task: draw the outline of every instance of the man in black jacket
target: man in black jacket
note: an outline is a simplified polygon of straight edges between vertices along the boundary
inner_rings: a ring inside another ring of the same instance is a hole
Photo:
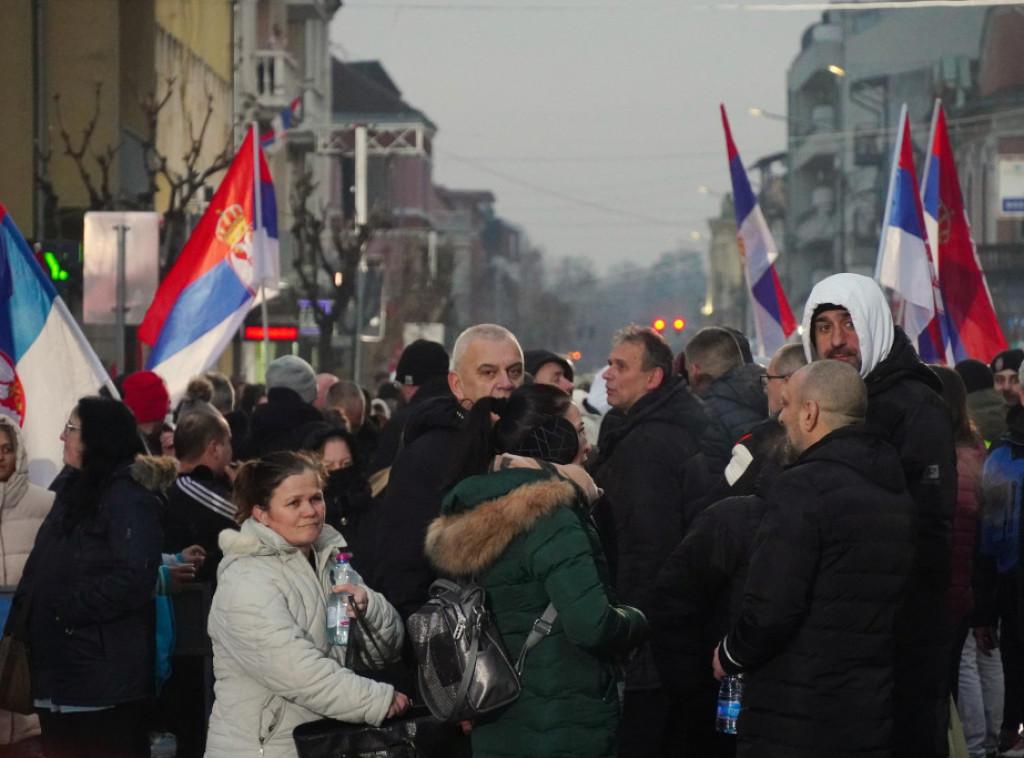
[[[824,756],[893,757],[892,708],[895,621],[911,567],[915,529],[915,504],[907,492],[898,455],[893,447],[863,424],[868,405],[867,389],[854,369],[829,361],[808,365],[791,376],[785,391],[781,419],[795,463],[776,479],[768,492],[751,559],[739,619],[713,655],[715,675],[745,673],[747,682],[738,724],[739,756],[756,755],[760,758],[808,758]]]
[[[363,562],[355,555],[353,562],[371,586],[383,593],[404,618],[416,610],[428,599],[429,586],[436,576],[424,557],[423,546],[428,524],[438,516],[442,491],[452,473],[452,457],[465,410],[483,396],[506,397],[523,382],[523,353],[515,336],[506,328],[492,324],[480,324],[465,330],[456,341],[452,353],[452,368],[448,375],[449,393],[422,403],[407,421],[404,445],[391,467],[389,481],[371,527],[376,548]]]
[[[856,367],[868,388],[867,423],[897,448],[907,487],[916,504],[915,559],[899,619],[894,697],[896,755],[902,758],[942,758],[948,751],[950,630],[947,592],[950,580],[952,519],[956,496],[956,461],[950,414],[941,396],[942,382],[919,358],[906,334],[893,323],[891,311],[879,286],[869,277],[844,272],[827,278],[812,288],[803,315],[803,340],[808,360],[834,359]]]
[[[665,559],[679,543],[695,513],[695,506],[711,488],[712,480],[700,443],[709,426],[705,413],[680,376],[672,376],[672,352],[664,338],[652,329],[633,325],[616,334],[604,376],[610,404],[624,416],[603,441],[595,467],[595,481],[605,492],[605,498],[598,504],[596,513],[609,559],[614,568],[617,600],[649,612],[658,599],[654,590],[654,581]],[[678,747],[676,704],[660,684],[650,647],[646,645],[627,668],[624,710],[620,731],[619,756],[660,756]]]

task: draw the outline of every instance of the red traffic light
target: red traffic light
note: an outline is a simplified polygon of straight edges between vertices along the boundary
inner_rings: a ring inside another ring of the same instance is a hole
[[[653,322],[653,328],[657,331],[661,331],[665,329],[666,325],[666,321],[661,318],[656,318]]]
[[[685,319],[681,318],[675,318],[673,322],[673,328],[677,331],[681,331],[685,328],[686,324]]]

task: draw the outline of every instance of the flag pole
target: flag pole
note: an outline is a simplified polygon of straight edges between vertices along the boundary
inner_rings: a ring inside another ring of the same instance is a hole
[[[259,251],[254,247],[258,263],[256,270],[259,272],[264,351],[264,370],[270,356],[268,314],[265,291],[266,266],[264,244],[263,238],[260,232],[262,224],[261,161],[257,125],[254,121],[251,127],[254,157],[254,239],[259,247]]]
[[[885,248],[886,234],[889,224],[897,173],[899,169],[899,159],[904,131],[904,127],[907,117],[907,107],[905,102],[901,108],[898,124],[892,162],[882,226],[882,236],[879,243],[874,277],[877,282],[880,278]]]

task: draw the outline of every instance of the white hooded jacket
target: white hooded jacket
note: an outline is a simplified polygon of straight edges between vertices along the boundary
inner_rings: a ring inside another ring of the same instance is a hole
[[[865,379],[877,365],[888,356],[894,342],[894,327],[890,307],[877,283],[867,276],[851,273],[840,273],[824,279],[812,289],[805,306],[802,322],[802,339],[807,359],[810,363],[818,358],[814,343],[814,334],[811,323],[816,309],[823,304],[832,304],[846,309],[851,315],[860,345],[861,361],[860,376]]]
[[[338,650],[327,643],[326,598],[330,588],[329,573],[335,549],[346,545],[342,536],[328,525],[314,544],[315,572],[305,555],[274,531],[251,518],[238,531],[225,530],[218,539],[225,556],[218,569],[218,584],[207,625],[214,650],[215,698],[207,740],[206,758],[257,756],[284,758],[297,756],[291,732],[297,725],[325,717],[356,723],[381,724],[393,699],[394,687],[359,676],[337,660]],[[404,634],[401,618],[383,596],[369,589],[366,619],[388,649],[400,650]]]

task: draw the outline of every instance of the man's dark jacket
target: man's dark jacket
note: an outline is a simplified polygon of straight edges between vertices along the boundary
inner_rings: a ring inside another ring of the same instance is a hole
[[[353,562],[374,589],[383,593],[404,618],[417,610],[429,599],[429,587],[436,575],[427,562],[423,550],[427,527],[439,514],[443,488],[452,474],[452,458],[465,413],[451,392],[420,405],[407,423],[404,446],[391,467],[389,483],[362,536],[363,543],[375,545],[370,556],[355,556]]]
[[[756,364],[743,364],[728,371],[716,379],[700,393],[700,397],[711,416],[724,428],[730,451],[733,444],[768,417],[767,397],[762,386],[760,377],[764,374],[764,369]]]
[[[417,409],[423,404],[438,397],[447,397],[451,395],[446,376],[429,380],[418,389],[407,405],[397,410],[384,427],[380,434],[367,471],[369,476],[392,465],[406,441],[405,436],[406,428],[410,420],[416,416]]]
[[[180,474],[167,493],[167,506],[164,518],[164,543],[163,552],[174,554],[196,543],[206,550],[206,557],[202,567],[197,572],[195,581],[215,584],[217,568],[223,556],[218,543],[219,533],[225,529],[237,528],[233,518],[234,506],[231,500],[232,490],[230,483],[225,479],[218,478],[208,466],[197,466],[188,473]]]
[[[595,481],[606,493],[598,506],[602,539],[615,570],[614,584],[618,602],[636,607],[648,614],[659,600],[653,584],[665,560],[680,542],[696,512],[697,505],[711,488],[712,480],[700,443],[709,423],[704,410],[679,377],[669,377],[661,386],[637,400],[621,422],[603,443],[595,469]],[[631,687],[653,688],[658,686],[658,678],[648,653],[640,658],[626,674]]]
[[[867,422],[897,449],[908,489],[916,504],[915,557],[899,622],[895,698],[896,756],[946,756],[949,709],[949,622],[948,591],[951,575],[952,520],[956,498],[956,458],[950,413],[941,396],[942,386],[937,376],[920,360],[903,331],[897,325],[890,353],[866,377],[869,399]]]
[[[893,447],[861,425],[841,427],[807,449],[792,467],[780,474],[768,492],[750,566],[739,620],[720,646],[719,658],[727,673],[746,672],[747,683],[738,727],[739,755],[787,758],[817,758],[824,755],[893,758],[894,628],[911,568],[915,531],[914,502],[906,490],[899,458]]]

